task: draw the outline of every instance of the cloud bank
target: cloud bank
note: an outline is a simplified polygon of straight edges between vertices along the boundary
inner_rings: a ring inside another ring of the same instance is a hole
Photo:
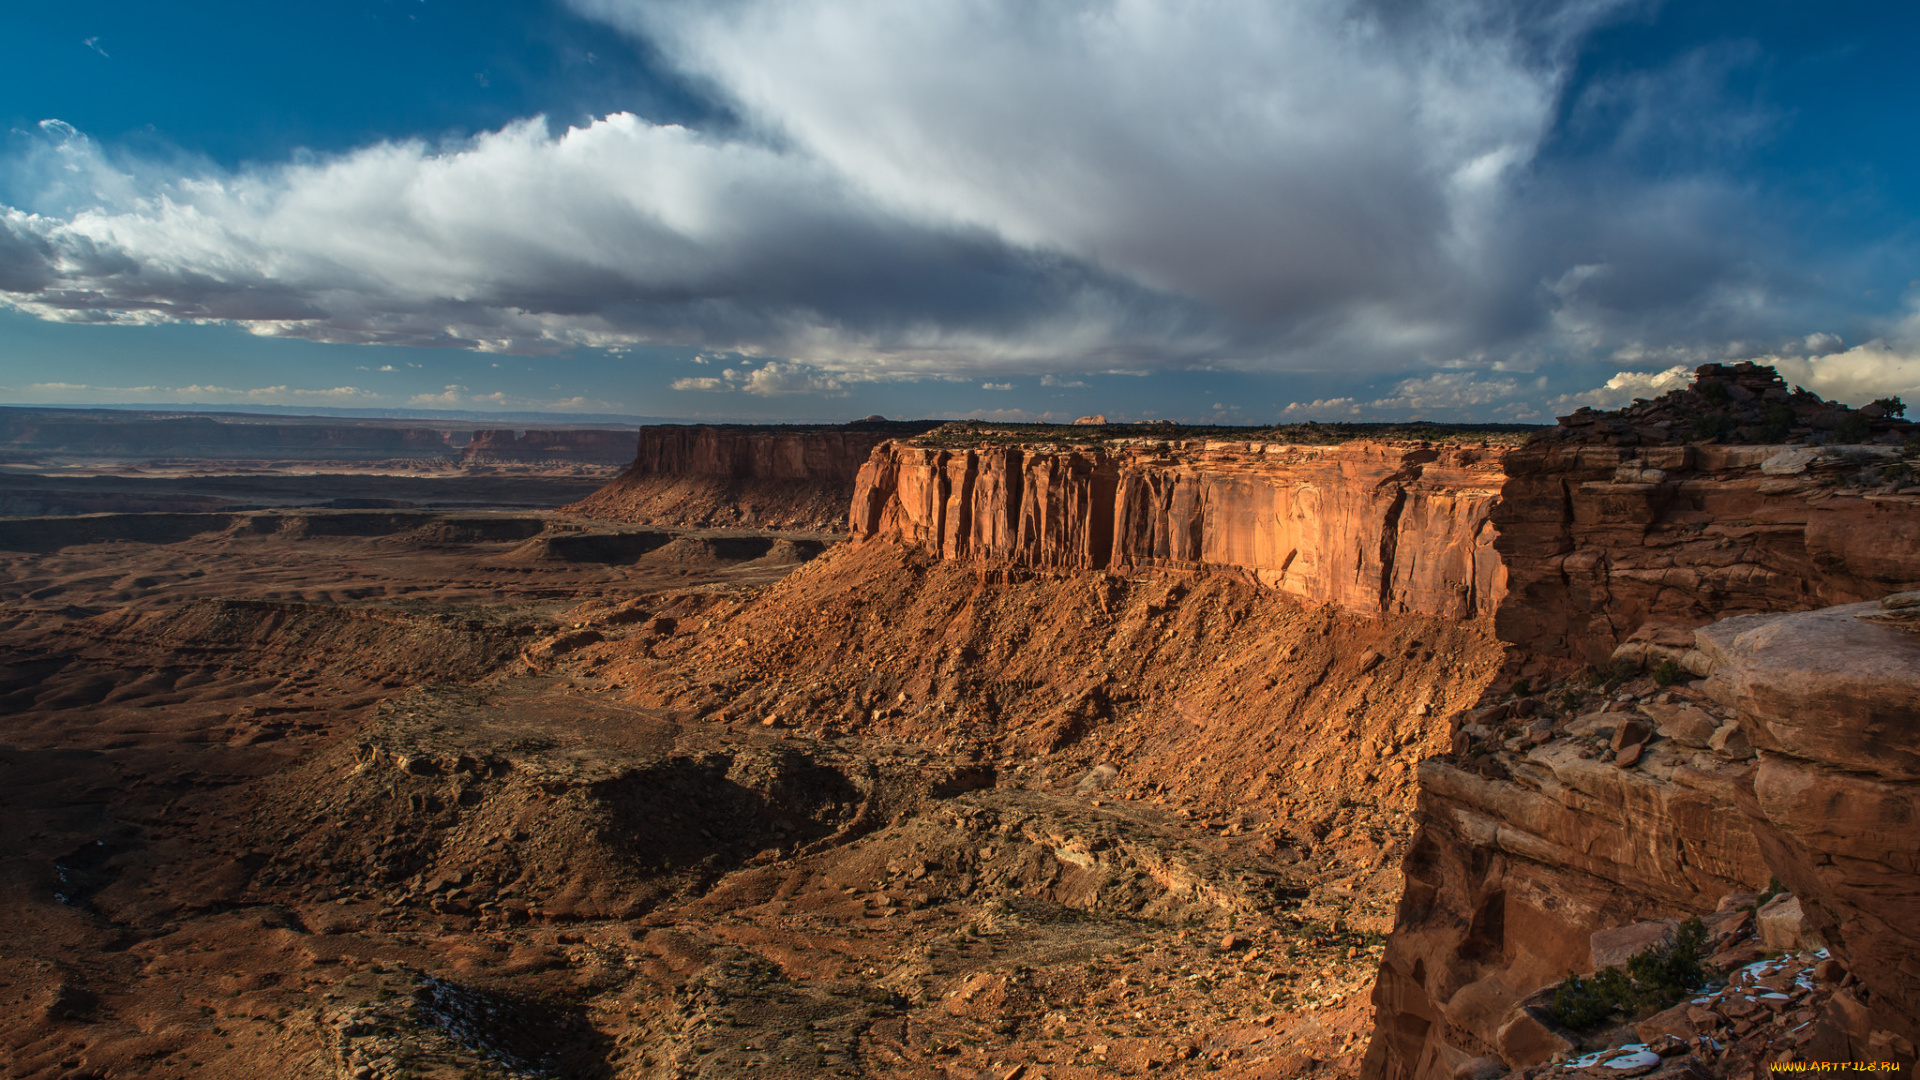
[[[174,170],[112,157],[71,127],[49,121],[19,171],[33,193],[0,215],[0,301],[43,318],[76,321],[231,321],[263,335],[541,354],[574,346],[687,345],[791,362],[676,381],[677,390],[767,395],[838,392],[850,378],[1057,374],[1178,368],[1401,370],[1604,354],[1632,340],[1702,342],[1796,315],[1771,301],[1801,286],[1755,222],[1753,199],[1705,171],[1649,179],[1626,170],[1656,125],[1630,123],[1577,169],[1544,153],[1559,117],[1654,110],[1712,73],[1662,72],[1663,83],[1605,82],[1586,111],[1562,100],[1581,40],[1635,6],[1623,0],[1530,4],[1461,0],[1409,5],[1368,0],[1084,0],[1040,7],[1008,0],[931,0],[905,7],[858,0],[575,0],[578,9],[643,39],[739,120],[726,130],[696,131],[619,113],[561,131],[536,118],[456,143],[388,142],[334,157],[231,172]],[[1377,407],[1477,408],[1532,389],[1532,380],[1444,371],[1406,381]]]

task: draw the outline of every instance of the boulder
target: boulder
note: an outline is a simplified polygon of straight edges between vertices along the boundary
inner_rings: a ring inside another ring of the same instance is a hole
[[[1653,734],[1653,727],[1645,718],[1635,716],[1619,720],[1609,745],[1617,752],[1644,744]]]
[[[1495,1080],[1508,1074],[1509,1068],[1498,1056],[1484,1055],[1467,1060],[1455,1068],[1452,1073],[1453,1080]]]
[[[1780,894],[1756,911],[1756,921],[1761,938],[1768,948],[1791,952],[1796,952],[1809,946],[1810,930],[1799,899],[1791,894]]]
[[[1674,705],[1650,704],[1642,708],[1656,722],[1658,735],[1694,749],[1707,749],[1712,735],[1721,724],[1720,720],[1700,708],[1687,704]]]
[[[1542,1010],[1529,1007],[1519,1009],[1499,1028],[1496,1037],[1501,1059],[1524,1066],[1548,1062],[1560,1055],[1570,1054],[1577,1049],[1577,1043],[1548,1019]]]
[[[1679,926],[1676,920],[1664,919],[1636,923],[1595,932],[1590,936],[1591,963],[1593,970],[1624,965],[1631,958],[1652,948],[1664,948],[1672,945],[1677,937]]]

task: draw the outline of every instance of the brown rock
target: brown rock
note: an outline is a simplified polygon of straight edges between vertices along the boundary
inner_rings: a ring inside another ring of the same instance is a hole
[[[1617,752],[1633,747],[1639,747],[1651,737],[1653,730],[1651,725],[1644,719],[1637,717],[1630,717],[1619,721],[1611,740],[1610,747]]]
[[[1509,1068],[1500,1058],[1490,1055],[1485,1055],[1464,1061],[1452,1071],[1453,1080],[1495,1080],[1508,1074]]]
[[[1652,948],[1664,948],[1676,941],[1679,925],[1675,920],[1652,920],[1595,932],[1590,937],[1591,966],[1595,970],[1607,967],[1622,966],[1631,958]]]
[[[1680,1039],[1688,1039],[1699,1033],[1699,1027],[1691,1015],[1698,1007],[1684,1002],[1632,1025],[1642,1042],[1651,1044],[1665,1035]]]
[[[1523,1008],[1516,1011],[1506,1023],[1499,1028],[1495,1040],[1501,1056],[1505,1061],[1525,1065],[1550,1061],[1557,1055],[1570,1053],[1577,1049],[1577,1044],[1551,1024],[1539,1011],[1532,1008]]]
[[[1618,767],[1623,769],[1631,767],[1638,763],[1642,755],[1645,744],[1641,743],[1635,743],[1620,751],[1615,757],[1614,764]]]
[[[1799,899],[1791,894],[1781,894],[1754,913],[1761,939],[1768,948],[1786,951],[1798,951],[1803,948],[1807,937],[1808,927]]]

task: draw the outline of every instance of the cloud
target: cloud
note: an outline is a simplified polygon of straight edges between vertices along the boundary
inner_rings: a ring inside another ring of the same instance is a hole
[[[96,35],[88,37],[83,40],[83,45],[88,48],[97,53],[104,58],[110,59],[110,56],[103,47],[98,44],[100,37]]]
[[[816,394],[844,396],[843,383],[841,378],[798,364],[773,361],[753,370],[743,361],[740,367],[724,369],[719,377],[685,377],[674,380],[670,386],[677,391],[716,392],[737,391],[758,396],[770,397],[798,394]]]
[[[1353,397],[1337,397],[1306,402],[1290,402],[1282,411],[1283,417],[1297,420],[1339,416],[1359,416],[1363,409]]]
[[[995,383],[994,381],[981,384],[981,389],[991,391],[1010,391],[1014,388],[1014,384],[1010,382]]]
[[[121,387],[62,382],[43,382],[24,385],[17,391],[18,401],[24,403],[210,403],[288,404],[365,401],[379,397],[374,392],[350,386],[323,388],[297,388],[281,385],[243,389],[201,384],[178,386],[149,385]]]
[[[1545,377],[1523,382],[1511,376],[1484,377],[1475,371],[1451,371],[1406,379],[1396,386],[1393,396],[1372,401],[1366,407],[1378,410],[1396,410],[1436,414],[1470,414],[1488,411],[1477,407],[1503,402],[1529,415],[1535,410],[1521,398],[1522,393],[1536,392],[1546,387]]]
[[[1920,344],[1893,344],[1877,339],[1845,350],[1822,355],[1767,357],[1756,358],[1756,362],[1773,364],[1784,379],[1830,399],[1860,406],[1879,398],[1897,396],[1920,407]]]
[[[1089,384],[1083,380],[1066,378],[1052,374],[1044,374],[1040,380],[1040,385],[1047,387],[1072,388],[1086,388]]]
[[[1697,169],[1635,170],[1682,139],[1653,122],[1674,97],[1725,113],[1712,91],[1745,61],[1740,54],[1677,62],[1650,82],[1613,78],[1563,102],[1585,35],[1643,6],[1636,0],[1571,0],[1567,3],[1202,0],[930,0],[894,8],[858,0],[574,0],[576,8],[634,34],[731,119],[705,132],[618,113],[559,130],[536,117],[464,140],[390,142],[238,172],[117,157],[55,120],[18,163],[20,205],[0,212],[0,302],[45,319],[89,322],[229,321],[262,335],[536,354],[583,346],[690,345],[707,352],[780,359],[724,384],[754,395],[835,393],[856,379],[1214,368],[1401,370],[1455,359],[1604,354],[1629,341],[1700,342],[1803,315],[1787,298],[1822,295],[1817,272],[1765,227],[1768,209],[1701,158]],[[1554,155],[1563,112],[1597,150],[1577,159]],[[1734,154],[1770,122],[1759,113],[1712,154]]]
[[[1683,388],[1691,383],[1693,371],[1691,365],[1679,364],[1658,372],[1620,371],[1600,387],[1579,393],[1558,396],[1550,405],[1558,413],[1570,412],[1583,406],[1604,410],[1612,410],[1631,404],[1634,399],[1655,399],[1671,390]]]

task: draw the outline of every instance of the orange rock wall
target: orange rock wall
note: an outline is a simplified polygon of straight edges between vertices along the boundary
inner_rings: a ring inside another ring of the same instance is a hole
[[[1508,479],[1492,521],[1500,534],[1495,546],[1509,573],[1510,591],[1499,612],[1496,628],[1502,639],[1541,654],[1569,656],[1604,665],[1617,647],[1635,638],[1683,649],[1691,644],[1692,629],[1732,615],[1797,611],[1870,599],[1920,583],[1920,496],[1868,494],[1824,482],[1860,468],[1839,456],[1794,474],[1780,467],[1794,447],[1708,445],[1637,448],[1538,442],[1509,452],[1504,461]]]
[[[1356,442],[1329,447],[1220,443],[1063,450],[1002,447],[943,449],[892,443],[876,448],[856,480],[851,520],[855,542],[904,542],[951,559],[992,560],[1039,568],[1104,569],[1123,574],[1146,567],[1240,571],[1281,592],[1363,613],[1400,612],[1471,618],[1492,612],[1505,589],[1488,517],[1503,480],[1498,449]]]

